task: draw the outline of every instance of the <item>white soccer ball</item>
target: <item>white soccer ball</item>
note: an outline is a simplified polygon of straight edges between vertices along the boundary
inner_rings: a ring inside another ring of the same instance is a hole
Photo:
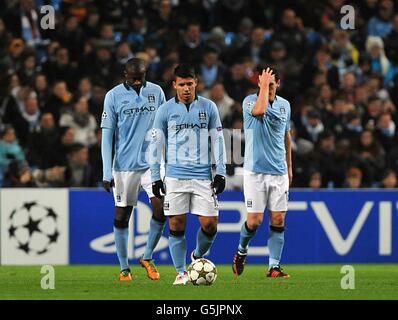
[[[188,275],[191,282],[195,285],[210,285],[214,283],[217,277],[217,269],[215,265],[209,260],[204,258],[200,258],[193,261],[188,267]]]

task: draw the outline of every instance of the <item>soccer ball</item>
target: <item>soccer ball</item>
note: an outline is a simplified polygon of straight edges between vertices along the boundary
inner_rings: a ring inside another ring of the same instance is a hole
[[[215,265],[209,260],[204,258],[200,258],[195,260],[189,265],[188,270],[188,275],[191,282],[195,285],[212,285],[215,281],[217,277],[217,269]]]

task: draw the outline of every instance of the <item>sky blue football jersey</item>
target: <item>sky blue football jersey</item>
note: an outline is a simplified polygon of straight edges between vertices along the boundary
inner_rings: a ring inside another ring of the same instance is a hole
[[[259,117],[255,117],[250,113],[254,107],[258,97],[256,93],[246,97],[243,102],[243,112],[245,139],[245,153],[244,168],[249,171],[275,175],[282,175],[287,174],[286,152],[285,145],[285,133],[290,130],[290,124],[291,112],[290,103],[285,99],[279,96],[276,97],[272,104],[269,103],[265,114]]]
[[[150,133],[152,128],[156,113],[160,105],[165,102],[165,96],[161,87],[153,83],[146,81],[140,90],[139,96],[136,91],[125,83],[120,84],[108,91],[105,97],[104,106],[102,117],[101,128],[109,128],[115,130],[114,141],[114,150],[113,169],[116,171],[131,171],[148,169],[149,165],[145,155],[148,149],[151,139]]]
[[[172,177],[182,179],[212,179],[211,168],[213,158],[216,166],[216,173],[225,176],[226,172],[225,166],[226,160],[224,139],[218,109],[214,102],[198,95],[193,102],[189,105],[189,108],[176,97],[169,100],[159,108],[155,118],[154,127],[152,134],[152,150],[158,154],[157,160],[151,164],[151,169],[152,181],[160,180],[159,163],[159,152],[165,149],[166,177]]]

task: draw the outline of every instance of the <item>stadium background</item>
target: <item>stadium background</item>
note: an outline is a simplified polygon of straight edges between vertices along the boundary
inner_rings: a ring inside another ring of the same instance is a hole
[[[242,130],[241,102],[246,94],[255,92],[258,72],[265,65],[276,66],[283,81],[279,94],[291,101],[292,109],[294,178],[287,221],[286,245],[283,258],[286,263],[329,263],[398,262],[397,220],[398,198],[396,194],[398,166],[397,122],[398,88],[398,1],[238,1],[122,1],[43,1],[23,0],[0,2],[0,104],[1,264],[80,264],[85,263],[117,264],[112,235],[113,200],[100,189],[102,174],[99,125],[104,95],[111,87],[120,82],[123,65],[130,57],[141,57],[149,63],[148,80],[160,84],[169,99],[174,94],[171,88],[173,68],[181,61],[194,63],[199,73],[199,93],[217,102],[225,129]],[[211,256],[216,263],[229,263],[239,236],[238,227],[244,218],[241,172],[241,164],[228,164],[228,190],[220,196],[221,204],[220,232]],[[134,233],[130,257],[136,260],[145,242],[150,212],[146,196],[141,193],[139,207],[130,223]],[[40,29],[40,9],[41,5],[52,5],[56,13],[55,30]],[[267,253],[266,236],[253,240],[249,262],[261,263]],[[349,3],[355,8],[355,30],[342,30],[340,7]],[[160,263],[171,264],[165,237],[160,243],[154,258]],[[196,228],[193,218],[187,230],[191,247]],[[36,224],[48,215],[57,219]],[[22,225],[25,232],[17,233],[17,225]],[[265,234],[267,230],[265,222],[260,232]]]

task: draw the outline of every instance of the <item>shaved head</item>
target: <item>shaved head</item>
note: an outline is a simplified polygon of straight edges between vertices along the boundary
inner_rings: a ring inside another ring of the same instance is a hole
[[[147,69],[147,65],[145,61],[141,59],[135,58],[133,58],[128,60],[125,66],[125,71],[129,73],[146,73]]]
[[[136,90],[138,95],[141,87],[144,83],[147,70],[147,65],[145,61],[137,58],[133,58],[129,60],[128,60],[125,66],[125,70],[124,72],[125,78],[129,86],[130,86],[135,90]]]

